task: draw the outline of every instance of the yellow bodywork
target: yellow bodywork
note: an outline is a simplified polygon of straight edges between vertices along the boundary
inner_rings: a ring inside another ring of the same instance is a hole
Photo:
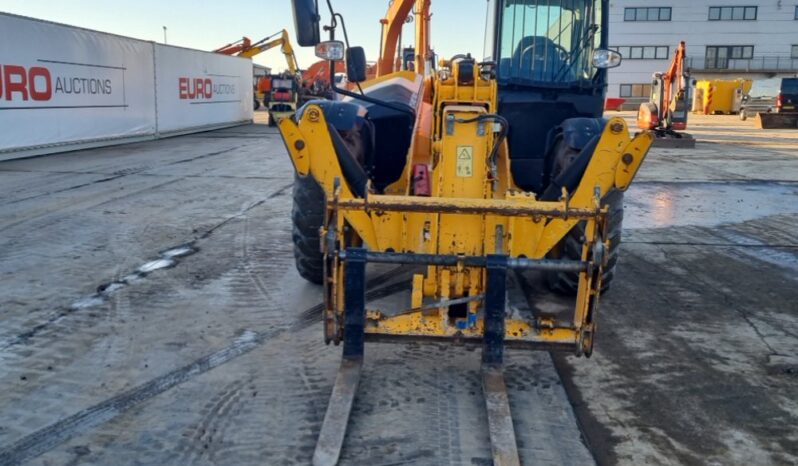
[[[322,248],[328,259],[325,282],[325,334],[328,341],[341,341],[345,266],[338,253],[351,245],[361,245],[370,251],[472,257],[500,254],[513,259],[543,259],[580,220],[586,222],[582,260],[590,263],[591,273],[581,271],[573,318],[565,321],[543,316],[530,320],[510,315],[505,321],[505,343],[553,344],[573,349],[578,355],[590,351],[595,322],[590,314],[597,304],[603,263],[594,256],[599,246],[605,246],[606,208],[601,207],[601,199],[612,189],[625,190],[634,177],[654,138],[648,131],[631,138],[625,120],[613,117],[606,125],[580,184],[571,194],[564,191],[557,201],[539,201],[534,194],[517,189],[512,180],[507,144],[502,142],[493,159],[489,157],[498,135],[492,122],[474,118],[497,112],[497,81],[480,77],[474,68],[473,85],[459,85],[457,64],[443,64],[452,68],[449,76],[434,75],[424,80],[410,72],[396,72],[362,84],[364,89],[387,80],[403,80],[416,87],[416,126],[402,177],[379,194],[370,191],[365,197],[355,197],[342,175],[322,108],[310,102],[297,122],[286,118],[278,124],[297,174],[315,178],[326,194],[326,224],[321,228]],[[366,316],[366,336],[479,339],[483,333],[483,323],[478,317],[485,292],[486,275],[485,268],[465,266],[465,261],[453,266],[427,266],[425,272],[413,274],[410,298],[403,309],[369,309]],[[413,168],[420,163],[429,166],[431,196],[417,196],[412,194]],[[464,312],[453,319],[449,313],[450,303],[462,304]]]

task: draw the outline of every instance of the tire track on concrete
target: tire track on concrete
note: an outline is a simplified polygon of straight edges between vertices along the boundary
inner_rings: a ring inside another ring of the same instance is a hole
[[[329,394],[328,390],[337,368],[336,351],[332,351],[320,343],[315,327],[303,331],[286,333],[275,339],[260,353],[266,355],[273,364],[263,364],[265,371],[255,378],[253,386],[258,396],[247,396],[245,409],[228,417],[225,422],[232,425],[226,432],[229,441],[219,442],[213,450],[210,464],[218,464],[220,459],[230,464],[258,464],[268,457],[268,464],[291,465],[302,465],[309,464],[318,431],[320,427]]]
[[[107,182],[133,175],[137,175],[143,172],[156,168],[166,167],[178,164],[188,163],[205,158],[232,152],[240,149],[246,146],[246,143],[235,147],[196,156],[191,158],[168,163],[154,167],[148,166],[118,170],[109,174],[100,172],[57,172],[33,170],[9,169],[3,171],[35,173],[60,173],[93,174],[105,177],[99,179],[52,191],[48,191],[23,198],[15,199],[0,205],[5,206],[56,194],[61,194],[67,192],[76,190],[93,185]]]
[[[193,429],[189,439],[178,446],[178,451],[182,453],[178,464],[191,465],[204,459],[213,460],[214,452],[218,449],[217,445],[223,441],[225,428],[224,417],[237,410],[241,402],[241,394],[245,384],[239,379],[226,386],[210,400],[206,403],[202,410],[203,414],[202,419]]]
[[[308,314],[306,309],[292,324],[263,333],[247,330],[230,345],[184,366],[147,382],[23,437],[7,447],[0,449],[0,464],[9,466],[20,464],[49,451],[76,436],[82,434],[107,422],[154,397],[253,350],[267,341],[279,337],[287,332],[298,332],[316,323],[318,319],[310,320],[302,317]],[[305,375],[304,379],[312,382],[308,389],[321,390],[318,373],[311,363],[316,361],[318,354],[305,360],[302,371],[309,372],[310,376]],[[306,418],[307,422],[319,424],[324,411],[316,406],[312,411],[319,416]],[[370,290],[371,293],[390,293],[394,286],[388,285],[382,288]],[[304,406],[308,402],[303,394],[294,405]],[[290,359],[295,353],[291,351],[283,357]],[[309,342],[315,347],[322,347],[315,342]],[[321,306],[315,305],[310,310]],[[307,383],[300,380],[300,385]],[[298,396],[296,392],[291,396]]]
[[[270,334],[261,334],[246,330],[229,345],[180,368],[163,375],[123,393],[59,421],[24,437],[11,445],[0,450],[0,464],[11,466],[23,463],[52,449],[73,437],[105,423],[136,406],[170,389],[253,350],[274,335]]]
[[[145,192],[155,190],[171,184],[176,183],[184,179],[186,177],[177,177],[167,181],[147,186],[141,189],[137,189],[118,196],[113,196],[109,198],[102,196],[91,196],[78,202],[61,205],[56,208],[37,213],[33,215],[0,226],[0,231],[5,231],[35,219],[50,215],[56,212],[63,215],[75,211],[97,209],[104,205],[132,197]],[[111,181],[121,177],[117,177],[107,181]],[[98,198],[105,199],[97,202]]]
[[[53,312],[46,316],[42,316],[40,322],[14,336],[0,340],[0,354],[17,345],[25,344],[52,326],[81,311],[95,306],[88,304],[100,305],[104,303],[103,295],[115,284],[122,284],[119,280],[113,279],[97,286],[98,292],[80,300],[88,305],[82,306],[66,306]],[[228,217],[209,228],[204,232],[200,233],[190,240],[167,250],[189,247],[195,250],[199,250],[198,241],[209,238],[215,232],[233,220],[240,218],[253,209],[261,205],[268,200],[279,196],[293,185],[287,184],[263,199],[257,201],[243,208],[238,212]],[[148,274],[138,271],[132,271],[128,276],[135,275],[136,279],[144,278]]]
[[[174,460],[167,460],[171,464],[217,464],[221,461],[237,464],[254,464],[267,457],[274,464],[306,464],[310,457],[315,432],[323,417],[326,397],[327,376],[319,375],[319,357],[326,353],[316,332],[302,331],[317,323],[319,319],[302,319],[303,311],[287,332],[272,339],[259,355],[266,357],[239,395],[231,395],[229,385],[213,395],[203,410],[203,418],[187,429],[178,442],[178,450],[183,453]],[[262,327],[282,326],[285,319],[285,306],[276,287],[286,268],[293,267],[290,236],[281,224],[267,222],[262,228],[253,228],[256,218],[241,221],[241,234],[232,238],[236,245],[233,256],[237,264],[227,275],[229,293],[236,304],[237,312],[245,309],[244,325]],[[234,374],[251,374],[245,367],[237,367]],[[268,214],[287,218],[287,212],[277,212]],[[209,409],[208,405],[225,407],[225,409]]]
[[[365,366],[342,454],[341,465],[388,465],[411,464],[459,465],[464,464],[490,465],[491,458],[479,369],[480,361],[479,353],[460,346],[406,343],[402,344],[383,344],[367,346]]]

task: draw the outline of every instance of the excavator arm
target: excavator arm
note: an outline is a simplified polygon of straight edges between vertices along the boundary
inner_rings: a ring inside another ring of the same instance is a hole
[[[663,99],[664,107],[666,104],[669,110],[674,104],[673,99],[680,95],[687,83],[683,82],[685,54],[686,54],[686,46],[684,41],[681,41],[675,53],[668,70],[664,73],[662,78],[664,83]],[[661,109],[660,112],[664,113],[667,109]],[[674,90],[674,81],[676,87]]]
[[[289,71],[292,75],[296,75],[299,69],[294,51],[289,39],[288,34],[286,30],[281,30],[279,38],[271,39],[276,35],[272,35],[253,44],[247,49],[240,52],[238,56],[250,58],[273,48],[277,46],[281,46],[281,51],[286,59]]]
[[[377,66],[377,76],[382,76],[396,71],[394,67],[397,45],[403,26],[412,10],[416,17],[416,29],[415,34],[416,42],[415,73],[424,74],[425,63],[430,57],[429,36],[430,0],[395,0],[389,7],[385,17],[380,20],[382,27],[382,35],[380,56]]]
[[[244,50],[248,50],[252,46],[251,41],[248,37],[243,37],[241,40],[231,43],[219,48],[214,50],[214,52],[229,55],[234,55],[238,54]]]

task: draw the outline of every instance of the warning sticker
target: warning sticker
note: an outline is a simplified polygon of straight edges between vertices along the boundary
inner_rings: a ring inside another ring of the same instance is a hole
[[[461,177],[471,177],[473,174],[473,146],[456,146],[456,176]]]

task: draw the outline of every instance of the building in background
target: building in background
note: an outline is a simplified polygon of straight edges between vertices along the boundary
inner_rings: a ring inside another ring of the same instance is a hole
[[[621,97],[635,102],[649,99],[652,73],[666,71],[679,41],[685,40],[687,48],[687,65],[694,79],[732,79],[739,78],[758,79],[779,76],[792,76],[798,72],[798,0],[741,1],[737,0],[611,0],[610,17],[610,46],[623,55],[623,64],[609,73],[608,97]]]

